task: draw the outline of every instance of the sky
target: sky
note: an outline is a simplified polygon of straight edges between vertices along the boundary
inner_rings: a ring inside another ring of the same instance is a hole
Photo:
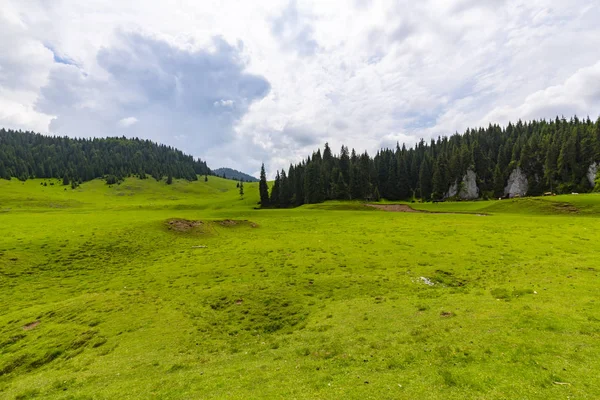
[[[337,0],[278,1],[182,0],[0,0],[0,127],[73,137],[127,136],[145,138],[173,146],[208,162],[210,168],[231,167],[257,176],[263,161],[270,175],[297,162],[328,142],[336,154],[342,144],[372,154],[381,148],[464,132],[467,128],[534,119],[577,116],[597,119],[600,114],[600,3],[596,0],[426,0],[417,1]]]

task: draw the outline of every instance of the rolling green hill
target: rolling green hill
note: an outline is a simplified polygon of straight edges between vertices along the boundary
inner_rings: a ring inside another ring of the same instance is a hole
[[[412,207],[435,211],[485,213],[490,215],[390,212],[378,211],[358,202],[333,202],[279,210],[257,210],[258,184],[245,184],[245,196],[241,200],[235,182],[209,176],[208,182],[175,180],[173,184],[130,178],[115,186],[96,179],[73,189],[50,180],[0,181],[0,398],[13,399],[187,399],[191,398],[412,399],[600,398],[600,310],[598,306],[600,267],[598,216],[600,196],[565,196],[508,201],[425,204],[413,203]],[[564,211],[565,202],[577,208],[578,212]]]

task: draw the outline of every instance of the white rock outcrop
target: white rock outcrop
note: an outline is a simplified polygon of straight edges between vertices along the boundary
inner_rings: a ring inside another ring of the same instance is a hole
[[[504,194],[511,198],[517,196],[525,196],[528,190],[528,182],[527,178],[518,166],[511,174],[509,177],[507,186],[505,187]]]
[[[591,186],[594,187],[595,185],[595,181],[598,171],[600,168],[600,163],[594,162],[589,166],[587,174],[587,178]]]
[[[445,196],[445,198],[448,198],[456,196],[458,193],[458,183],[456,182],[454,182],[450,187],[448,191]]]
[[[460,185],[456,182],[453,183],[446,194],[445,198],[453,197],[457,196],[461,199],[466,200],[471,200],[479,198],[479,191],[476,180],[476,175],[474,171],[468,170],[466,174],[464,175]]]
[[[477,186],[476,175],[474,171],[468,170],[463,178],[460,192],[459,193],[459,198],[467,200],[477,199],[479,196],[479,190]]]

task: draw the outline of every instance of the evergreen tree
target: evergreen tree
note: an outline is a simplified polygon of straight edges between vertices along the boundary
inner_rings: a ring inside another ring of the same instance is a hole
[[[244,188],[243,181],[240,181],[238,187],[239,185],[239,194],[242,199],[243,199],[244,195]]]
[[[335,181],[335,194],[334,199],[341,200],[349,200],[350,198],[350,194],[348,189],[348,185],[346,183],[344,179],[343,172],[342,174],[341,169],[338,173],[337,178]]]
[[[339,167],[341,174],[342,172],[343,181],[347,183],[350,181],[350,160],[348,148],[342,145],[341,149],[339,163]]]
[[[440,157],[435,164],[434,169],[432,180],[432,199],[438,201],[443,200],[446,192],[448,188],[448,183],[445,176],[446,170],[446,165],[444,161]]]
[[[288,208],[291,204],[291,192],[290,183],[288,178],[284,170],[282,170],[280,176],[280,198],[279,207],[284,208]]]
[[[497,164],[495,170],[494,169],[493,183],[493,187],[494,197],[497,198],[501,198],[504,194],[505,181],[499,164]]]
[[[360,172],[359,167],[356,163],[351,165],[350,180],[349,190],[350,192],[350,199],[355,200],[362,198],[362,189],[360,186]]]
[[[398,199],[408,199],[410,196],[410,191],[409,175],[408,170],[406,166],[406,160],[403,154],[398,159]]]
[[[427,156],[421,164],[419,175],[419,188],[420,196],[422,201],[426,201],[430,200],[432,191],[432,177],[429,158]]]
[[[551,193],[554,189],[554,185],[557,175],[557,165],[558,151],[555,140],[548,146],[545,157],[544,176],[546,182],[546,186],[549,186]]]
[[[63,177],[62,184],[64,186],[65,186],[69,185],[70,181],[68,175],[65,173]]]
[[[376,186],[373,196],[373,200],[376,202],[379,202],[381,199],[380,192],[379,194],[379,190]]]
[[[7,170],[2,161],[0,161],[0,179],[3,179],[10,180],[11,177],[10,176]]]
[[[260,203],[262,208],[269,207],[269,192],[264,165],[265,164],[262,164],[261,169],[259,185]]]
[[[167,185],[171,185],[173,183],[173,179],[172,174],[169,173],[166,183]]]
[[[205,173],[204,182],[208,182],[208,175],[206,174]]]
[[[315,161],[307,164],[305,173],[304,178],[304,202],[308,204],[318,203],[323,201],[324,197],[322,193],[321,176],[319,165]]]
[[[280,192],[281,178],[278,170],[272,189],[271,190],[270,200],[270,204],[276,207],[280,207]]]

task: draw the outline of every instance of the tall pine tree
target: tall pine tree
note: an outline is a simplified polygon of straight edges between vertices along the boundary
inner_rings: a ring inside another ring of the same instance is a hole
[[[266,178],[266,174],[264,166],[264,162],[261,167],[259,186],[260,203],[263,208],[269,207],[270,203],[269,198],[269,190]]]

